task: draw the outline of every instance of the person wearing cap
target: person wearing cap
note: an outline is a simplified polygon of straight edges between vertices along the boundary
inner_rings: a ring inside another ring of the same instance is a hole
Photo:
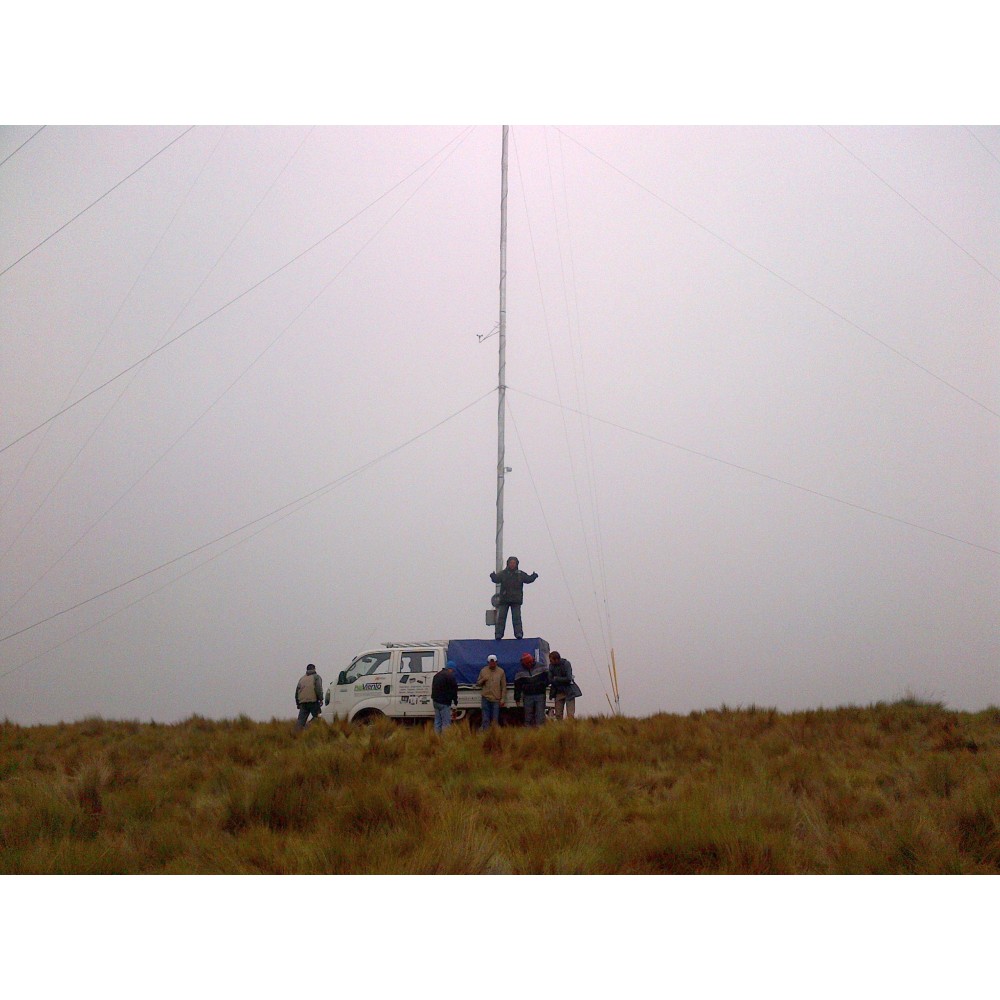
[[[545,702],[546,690],[549,684],[549,672],[544,665],[536,662],[532,654],[526,653],[521,656],[521,668],[515,676],[515,701],[519,703],[523,701],[525,726],[541,726],[545,721]]]
[[[432,683],[431,698],[434,711],[434,731],[439,734],[451,724],[452,705],[458,703],[458,688],[455,673],[455,663],[449,659],[445,668],[435,674]]]
[[[322,710],[323,686],[322,678],[317,674],[315,664],[307,664],[306,672],[298,681],[295,691],[295,701],[298,712],[296,728],[301,730],[314,718],[318,717]]]
[[[497,657],[491,654],[487,659],[487,664],[481,671],[476,682],[476,686],[481,689],[482,722],[481,727],[483,731],[487,730],[493,722],[499,724],[501,706],[506,692],[506,676],[504,670],[499,667]]]
[[[494,599],[496,608],[495,639],[503,639],[509,608],[515,637],[520,640],[523,636],[521,612],[524,585],[532,583],[538,578],[537,572],[529,574],[519,569],[519,560],[512,556],[507,559],[505,568],[499,572],[491,572],[490,577],[493,582],[499,585],[499,589]]]

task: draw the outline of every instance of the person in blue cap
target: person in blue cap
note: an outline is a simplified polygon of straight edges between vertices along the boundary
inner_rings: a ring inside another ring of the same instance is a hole
[[[449,660],[445,668],[435,674],[432,683],[431,698],[434,711],[434,733],[440,733],[451,724],[452,705],[458,703],[458,689],[454,662]]]

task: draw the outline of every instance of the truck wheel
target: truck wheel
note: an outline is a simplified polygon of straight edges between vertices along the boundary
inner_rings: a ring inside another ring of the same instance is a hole
[[[467,711],[466,719],[469,729],[474,732],[478,731],[481,727],[482,721],[482,714],[480,710],[473,710],[475,709]]]
[[[358,714],[353,720],[354,724],[369,726],[384,718],[384,714],[376,710],[367,710]]]

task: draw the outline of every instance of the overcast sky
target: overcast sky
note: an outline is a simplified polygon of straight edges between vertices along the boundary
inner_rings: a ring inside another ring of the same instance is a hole
[[[294,684],[308,661],[329,681],[361,649],[386,640],[486,637],[495,526],[497,336],[499,264],[500,127],[90,128],[0,127],[0,447],[0,717],[27,724],[99,716],[171,722],[192,715],[290,717]],[[1000,573],[1000,241],[1000,129],[993,127],[833,127],[511,128],[509,209],[505,549],[540,579],[526,590],[525,634],[542,636],[572,661],[584,692],[581,713],[608,713],[610,648],[614,647],[623,712],[634,715],[755,704],[792,710],[922,696],[965,710],[999,703],[997,602]]]

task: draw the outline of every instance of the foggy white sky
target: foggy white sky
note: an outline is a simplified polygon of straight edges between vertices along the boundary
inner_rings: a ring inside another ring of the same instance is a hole
[[[0,427],[0,453],[0,716],[25,724],[97,715],[141,719],[290,715],[294,682],[309,661],[329,680],[361,647],[386,640],[484,636],[494,550],[497,338],[478,341],[498,320],[500,127],[90,128],[0,128],[0,364],[5,392]],[[512,128],[509,194],[506,551],[541,578],[526,591],[525,634],[544,636],[576,665],[587,713],[606,712],[608,648],[615,647],[623,711],[635,714],[753,704],[789,709],[855,704],[916,694],[969,710],[998,703],[999,429],[1000,130],[995,127],[832,127]],[[179,340],[34,433],[26,433],[181,333]],[[285,505],[335,487],[300,510]]]

